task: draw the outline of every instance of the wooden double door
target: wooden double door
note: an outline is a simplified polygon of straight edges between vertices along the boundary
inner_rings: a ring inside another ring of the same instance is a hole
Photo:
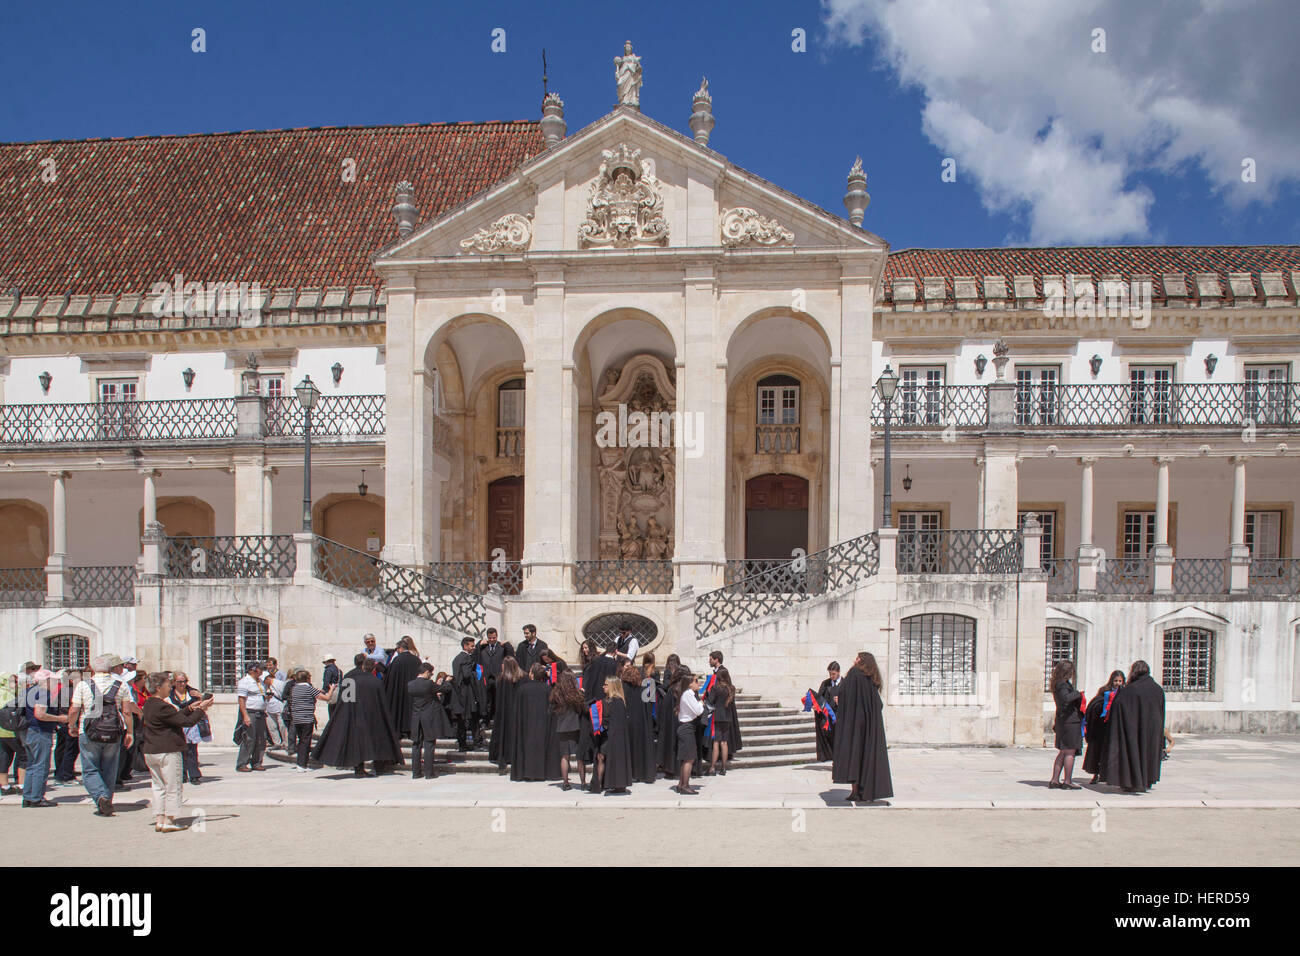
[[[487,545],[488,553],[484,558],[490,560],[497,549],[502,549],[506,560],[517,561],[521,559],[524,530],[524,477],[512,476],[492,482],[488,488],[488,526]]]
[[[801,549],[806,552],[808,547],[808,513],[809,491],[807,480],[794,475],[768,474],[749,479],[746,484],[746,534],[745,557],[749,559],[790,559],[795,549]]]

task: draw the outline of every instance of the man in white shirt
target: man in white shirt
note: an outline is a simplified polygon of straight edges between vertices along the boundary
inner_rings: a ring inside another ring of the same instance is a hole
[[[639,650],[639,640],[633,636],[631,627],[625,624],[619,628],[619,636],[615,645],[617,656],[622,660],[634,664]]]
[[[261,662],[254,662],[247,665],[247,673],[237,684],[237,696],[243,731],[237,759],[236,772],[264,771],[263,760],[266,743],[266,697],[262,681],[263,669]]]
[[[122,678],[124,662],[118,655],[108,654],[93,659],[94,674],[91,679],[80,681],[74,691],[69,711],[69,733],[79,742],[82,770],[82,782],[97,807],[95,814],[108,817],[113,816],[112,796],[117,779],[120,757],[133,745],[132,728],[134,715],[139,712],[129,687]],[[115,741],[92,741],[86,734],[86,725],[105,715],[110,708],[115,709],[120,723],[124,728],[122,735]],[[112,703],[104,703],[110,696]]]

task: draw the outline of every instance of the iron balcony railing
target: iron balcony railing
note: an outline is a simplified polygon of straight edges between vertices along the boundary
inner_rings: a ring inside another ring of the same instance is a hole
[[[1172,570],[1172,591],[1175,596],[1184,597],[1215,597],[1227,595],[1229,589],[1229,562],[1224,558],[1187,558],[1177,557],[1174,562]]]
[[[879,569],[879,537],[875,531],[809,555],[769,565],[766,561],[755,561],[758,571],[699,596],[695,611],[696,639],[703,639],[722,631],[752,622],[819,595],[842,589],[875,575]],[[752,562],[728,562],[732,567],[741,567]]]
[[[313,542],[313,572],[316,577],[333,585],[434,622],[464,634],[476,636],[482,632],[485,622],[483,596],[438,579],[423,571],[391,564],[370,554],[353,549],[317,535]]]
[[[137,570],[135,565],[119,566],[69,566],[65,598],[68,604],[85,607],[100,606],[133,606],[135,602],[135,586]]]
[[[1249,572],[1248,595],[1260,597],[1292,597],[1300,595],[1300,559],[1255,558],[1250,561]]]
[[[1053,595],[1072,594],[1077,593],[1077,580],[1078,562],[1076,557],[1065,559],[1051,559],[1043,563],[1047,576],[1047,592],[1049,596]]]
[[[166,576],[179,579],[292,578],[296,569],[296,551],[292,534],[274,535],[214,536],[173,537],[166,540],[164,563]]]
[[[576,592],[582,594],[670,594],[673,589],[673,566],[671,560],[600,560],[596,561],[577,561],[574,565],[574,584]]]
[[[900,530],[897,539],[897,568],[899,573],[942,574],[1016,574],[1023,570],[1023,538],[1019,531],[999,529],[973,530]]]
[[[987,401],[984,385],[909,386],[900,382],[890,407],[891,427],[905,430],[948,427],[969,428],[987,427],[988,417]],[[884,428],[885,404],[877,385],[873,393],[871,423],[873,427]]]
[[[34,607],[44,605],[47,595],[46,567],[36,568],[14,568],[0,569],[0,606],[17,607]]]
[[[385,395],[321,395],[312,413],[312,437],[382,437],[385,433]],[[305,412],[295,395],[264,397],[265,432],[268,437],[302,437],[304,433]]]
[[[482,561],[478,562],[438,562],[429,566],[429,573],[432,578],[480,595],[487,593],[492,585],[498,585],[505,595],[518,595],[522,589],[522,564],[518,561]]]
[[[9,405],[0,406],[0,444],[74,444],[93,443],[110,444],[181,440],[234,438],[236,434],[236,407],[234,398],[210,399]]]
[[[1119,596],[1148,595],[1152,593],[1154,583],[1153,572],[1154,564],[1150,558],[1104,559],[1096,574],[1096,594]]]

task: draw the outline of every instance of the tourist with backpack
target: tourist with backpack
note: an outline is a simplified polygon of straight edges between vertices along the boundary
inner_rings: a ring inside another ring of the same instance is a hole
[[[27,726],[24,737],[28,765],[23,787],[22,807],[53,807],[58,805],[44,798],[54,745],[56,727],[61,723],[67,723],[69,716],[50,712],[56,707],[53,697],[53,672],[43,668],[33,674],[33,682],[26,695],[26,708]]]
[[[26,767],[26,753],[20,730],[25,721],[19,689],[22,678],[15,674],[0,673],[0,795],[8,796],[20,794]],[[17,786],[11,785],[9,775],[11,763],[14,769]]]
[[[83,680],[75,689],[69,714],[69,732],[78,738],[82,767],[82,783],[96,805],[95,815],[111,817],[113,813],[113,796],[121,756],[133,745],[132,721],[138,711],[128,686],[122,677],[124,664],[123,659],[113,653],[93,659],[94,676],[89,680]]]

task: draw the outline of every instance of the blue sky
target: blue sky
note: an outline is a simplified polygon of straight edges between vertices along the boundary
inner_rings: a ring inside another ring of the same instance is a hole
[[[852,158],[862,154],[872,200],[864,225],[898,248],[1084,243],[1273,244],[1300,242],[1300,146],[1295,113],[1294,14],[1272,0],[1241,0],[1236,20],[1195,17],[1196,0],[1178,0],[1185,23],[1150,46],[1151,27],[1119,0],[1086,0],[1061,13],[1025,0],[920,1],[905,9],[885,0],[719,2],[391,3],[166,2],[21,4],[5,0],[0,29],[6,40],[5,89],[0,99],[0,140],[16,141],[314,126],[537,118],[541,93],[541,49],[547,50],[551,88],[564,97],[570,133],[608,111],[615,100],[612,59],[629,38],[644,61],[643,112],[686,133],[692,93],[707,73],[718,123],[710,145],[738,164],[839,214]],[[1238,44],[1248,47],[1251,71],[1234,91],[1227,66],[1215,85],[1195,82]],[[1258,182],[1237,184],[1238,155],[1257,157]],[[1094,23],[1106,24],[1109,48],[1100,54],[1088,47]],[[206,29],[207,53],[190,52],[194,27]],[[493,29],[506,30],[506,52],[491,51]],[[807,53],[792,51],[794,29],[806,30]],[[956,182],[940,179],[945,157],[956,161]]]

